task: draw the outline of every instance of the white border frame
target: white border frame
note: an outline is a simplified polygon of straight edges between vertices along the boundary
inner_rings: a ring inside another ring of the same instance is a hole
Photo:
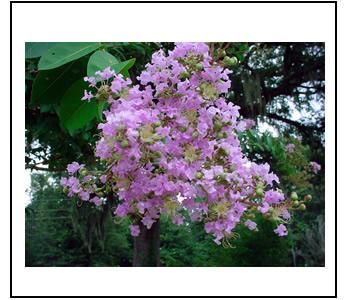
[[[91,3],[77,4],[58,4],[50,3],[22,4],[14,3],[13,8],[13,83],[12,92],[13,120],[13,168],[12,213],[13,237],[13,296],[65,296],[125,296],[129,295],[138,296],[235,296],[333,296],[335,291],[335,205],[334,201],[335,189],[335,172],[334,168],[335,146],[335,98],[335,66],[334,5],[325,3],[275,4],[230,3],[224,4],[170,4],[132,4],[120,3],[98,4]],[[17,187],[24,186],[24,121],[24,55],[24,41],[110,41],[118,41],[324,41],[326,45],[326,204],[326,267],[322,268],[24,268],[24,191]],[[302,22],[294,22],[296,17]]]

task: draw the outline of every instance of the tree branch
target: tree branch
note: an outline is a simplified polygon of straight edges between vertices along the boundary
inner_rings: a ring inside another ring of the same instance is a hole
[[[66,170],[64,169],[54,169],[42,167],[38,166],[34,164],[26,164],[25,168],[27,169],[34,170],[44,171],[51,172],[63,172]]]
[[[274,113],[266,113],[266,116],[272,119],[273,119],[284,122],[285,123],[293,126],[306,133],[311,131],[316,130],[318,131],[322,129],[322,128],[319,127],[309,126],[302,124],[296,121],[285,118]]]

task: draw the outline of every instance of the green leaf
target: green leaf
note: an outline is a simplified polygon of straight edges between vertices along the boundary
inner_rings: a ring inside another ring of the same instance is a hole
[[[58,43],[52,42],[26,42],[25,45],[25,57],[26,59],[39,57],[41,56],[51,48],[57,44]]]
[[[253,145],[254,147],[259,149],[260,152],[264,152],[265,150],[263,146],[264,145],[262,145],[259,143],[254,143]]]
[[[123,75],[125,77],[129,77],[129,75],[128,71],[134,64],[136,60],[135,58],[128,60],[117,64],[111,65],[111,67],[117,74],[119,73]]]
[[[86,55],[97,49],[101,46],[101,43],[81,42],[77,43],[60,43],[55,46],[51,48],[43,55],[39,61],[38,68],[40,70],[46,70],[56,68]]]
[[[242,62],[244,61],[244,57],[242,53],[240,52],[236,52],[235,55],[241,63]]]
[[[98,104],[98,109],[97,116],[99,120],[99,121],[103,121],[103,112],[105,108],[106,104],[106,101],[99,101]]]
[[[61,121],[62,126],[69,130],[70,133],[72,133],[78,129],[82,128],[95,118],[97,114],[97,106],[96,101],[93,100],[89,102],[87,101],[82,101],[81,99],[84,93],[84,90],[88,88],[87,83],[82,80],[78,80],[68,89],[61,100],[61,104],[59,116]]]
[[[67,64],[58,68],[50,70],[40,71],[33,82],[33,86],[31,98],[31,102],[34,104],[51,104],[58,103],[68,88],[76,81],[82,78],[86,73],[87,58],[83,58]]]
[[[251,129],[247,130],[246,133],[247,136],[252,142],[257,140],[257,139],[254,133]]]
[[[206,202],[205,201],[205,199],[201,197],[197,197],[194,199],[196,203]]]
[[[87,67],[87,76],[91,76],[95,75],[95,72],[101,70],[105,69],[106,67],[114,65],[119,63],[118,59],[109,53],[108,52],[99,50],[92,54],[89,60]]]
[[[266,136],[266,140],[267,146],[268,146],[270,151],[273,151],[273,140],[271,136],[269,135]]]

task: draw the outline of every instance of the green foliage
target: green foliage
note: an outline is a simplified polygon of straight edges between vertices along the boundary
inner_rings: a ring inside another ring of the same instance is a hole
[[[290,237],[282,238],[277,237],[273,232],[275,224],[260,218],[258,223],[259,231],[257,232],[249,230],[243,226],[239,226],[236,231],[240,237],[230,241],[231,247],[226,248],[217,246],[210,237],[205,232],[201,223],[188,223],[182,226],[176,226],[172,224],[166,219],[162,219],[161,228],[161,262],[166,266],[188,266],[205,267],[209,266],[218,267],[230,267],[235,266],[239,267],[250,266],[287,266],[292,264],[292,259],[290,251]]]
[[[60,43],[55,46],[51,48],[44,54],[41,57],[38,64],[38,70],[46,70],[56,68],[61,66],[69,62],[73,61],[82,57],[88,54],[101,47],[101,43],[90,43],[81,42],[77,43]]]
[[[50,175],[36,173],[32,175],[32,201],[26,208],[26,266],[130,266],[132,259],[132,238],[129,234],[128,221],[114,223],[110,213],[110,208],[100,209],[86,203],[82,204],[75,199],[66,198],[59,187],[57,178]],[[253,232],[242,226],[237,229],[240,238],[231,241],[233,248],[219,248],[205,232],[201,223],[187,223],[181,226],[173,225],[169,219],[161,218],[161,265],[170,267],[175,266],[264,266],[285,266],[291,264],[291,255],[289,249],[289,238],[279,238],[272,231],[274,225],[262,219],[258,226],[261,230],[257,232]]]
[[[31,98],[31,102],[35,105],[52,104],[59,104],[62,97],[70,86],[75,82],[85,76],[86,72],[85,68],[87,61],[85,57],[55,69],[40,71],[33,82],[33,86]],[[79,101],[82,96],[81,94]]]
[[[128,71],[134,64],[136,60],[134,58],[123,62],[111,65],[111,67],[117,74],[119,73],[123,75],[125,77],[129,77],[129,73]]]
[[[130,235],[127,221],[115,223],[110,213],[110,207],[98,209],[87,203],[82,204],[75,199],[68,199],[63,195],[56,178],[51,175],[32,174],[32,203],[26,207],[26,266],[130,266],[132,259],[132,239]],[[202,223],[185,222],[182,226],[173,225],[169,218],[162,217],[161,222],[161,265],[170,267],[175,266],[218,267],[290,266],[295,265],[302,266],[306,265],[313,266],[322,265],[324,261],[324,252],[322,252],[322,240],[324,236],[320,222],[315,223],[300,219],[303,215],[294,214],[294,223],[289,225],[289,236],[280,238],[272,231],[277,225],[260,217],[257,222],[259,231],[251,231],[241,225],[236,228],[238,238],[230,240],[231,247],[225,248],[221,246],[217,246],[209,235],[205,233]]]
[[[312,195],[312,201],[307,204],[307,209],[302,213],[295,212],[292,216],[292,223],[288,226],[290,242],[290,252],[293,258],[293,265],[321,266],[324,265],[324,224],[319,220],[324,214],[324,166],[318,175],[311,174],[309,168],[309,162],[313,160],[317,157],[317,161],[324,162],[324,149],[316,149],[312,148],[305,142],[295,138],[291,135],[273,137],[267,133],[262,134],[255,130],[248,130],[240,135],[241,144],[246,155],[256,162],[268,161],[272,169],[279,177],[281,181],[280,186],[284,191],[295,191],[301,198],[308,194]],[[295,146],[293,153],[286,153],[286,145],[292,142]]]
[[[309,171],[309,163],[311,156],[310,147],[304,144],[297,139],[292,137],[273,137],[271,134],[267,133],[262,134],[255,130],[249,130],[240,134],[240,138],[242,142],[243,151],[253,160],[259,163],[268,161],[272,170],[274,170],[282,180],[283,187],[288,190],[297,189],[301,192],[307,192],[311,185],[311,181],[312,176]],[[292,153],[286,153],[286,145],[290,143],[294,144],[295,148]]]
[[[31,69],[27,71],[26,78],[32,85],[30,107],[40,106],[40,112],[54,112],[58,114],[60,118],[60,125],[72,135],[77,134],[79,129],[85,128],[92,121],[96,122],[102,120],[102,113],[105,103],[93,101],[89,103],[81,101],[84,91],[88,86],[82,82],[85,75],[90,76],[94,75],[96,71],[101,70],[109,66],[118,74],[119,73],[126,77],[130,77],[130,70],[136,62],[135,57],[121,62],[119,58],[108,52],[107,50],[114,52],[114,47],[109,47],[105,44],[103,50],[98,50],[103,45],[100,43],[26,43],[26,54],[28,58],[34,58],[42,55],[39,62],[27,60]],[[37,72],[36,76],[31,75]],[[92,55],[88,56],[92,51]]]
[[[128,232],[127,223],[115,224],[112,219],[110,212],[102,211],[90,206],[78,206],[75,199],[67,199],[59,188],[55,177],[41,174],[32,174],[32,201],[26,208],[26,252],[26,266],[39,266],[44,267],[56,266],[60,267],[65,266],[130,266],[132,255],[132,242]]]
[[[87,76],[87,64],[95,52],[100,53],[99,49],[80,58],[53,69],[47,70],[38,70],[39,58],[26,58],[25,88],[26,96],[26,168],[31,168],[39,161],[43,161],[50,170],[62,170],[71,161],[84,159],[87,164],[95,162],[92,147],[96,140],[96,124],[101,121],[104,103],[99,101],[97,105],[97,117],[87,122],[80,122],[79,126],[73,123],[73,131],[68,121],[68,128],[64,127],[65,123],[60,120],[70,118],[64,114],[58,115],[61,111],[62,98],[75,82]],[[152,53],[160,47],[154,43],[102,43],[101,47],[108,56],[113,55],[118,62],[114,67],[116,71],[134,80],[144,66],[150,59]],[[82,88],[74,102],[80,101],[84,92]],[[30,47],[34,47],[37,43],[28,43],[27,47],[28,53]],[[44,51],[40,42],[37,46]],[[137,50],[143,48],[142,53]],[[39,142],[41,146],[34,146]],[[57,43],[57,47],[63,43]]]
[[[259,132],[250,129],[240,134],[240,138],[243,143],[243,150],[249,155],[256,161],[264,161],[264,158],[268,157],[268,159],[274,159],[278,161],[286,158],[285,147],[285,141],[280,138],[275,138],[269,134],[260,134]]]
[[[93,53],[90,58],[87,67],[87,76],[91,76],[95,75],[95,72],[101,70],[105,69],[106,67],[114,65],[119,63],[118,59],[109,53],[105,51],[100,50]]]
[[[232,55],[237,58],[240,62],[244,62],[245,57],[244,56],[247,52],[249,48],[249,47],[248,43],[234,43],[234,45],[226,50],[227,54]]]
[[[88,84],[82,80],[78,80],[69,88],[63,96],[61,100],[61,104],[59,113],[61,124],[71,132],[71,133],[80,128],[84,126],[90,121],[97,117],[98,117],[98,106],[95,100],[90,102],[81,100],[82,92],[83,91],[88,88]]]
[[[106,110],[107,103],[104,101],[99,101],[98,103],[97,114],[98,120],[101,121],[103,120],[103,112],[105,108]]]
[[[27,59],[40,57],[56,44],[57,43],[51,42],[26,42],[25,45],[25,58]]]

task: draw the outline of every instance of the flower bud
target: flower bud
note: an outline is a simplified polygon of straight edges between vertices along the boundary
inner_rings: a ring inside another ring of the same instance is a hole
[[[306,208],[305,204],[300,204],[299,209],[300,210],[305,211],[306,209]]]
[[[292,192],[291,195],[291,200],[294,201],[298,200],[298,196],[296,192]]]
[[[215,120],[214,125],[214,129],[218,131],[222,129],[223,125],[223,123],[219,120]]]
[[[196,137],[197,139],[199,135],[198,131],[194,131],[192,134],[192,138],[196,139]]]
[[[225,66],[229,66],[230,62],[230,58],[227,56],[225,56],[223,60],[223,62]]]
[[[232,57],[231,59],[230,57],[230,62],[231,66],[233,66],[237,64],[238,63],[238,59],[236,57]]]
[[[179,79],[182,80],[186,79],[190,77],[190,73],[186,71],[184,72],[183,72],[179,75]]]
[[[231,165],[231,166],[227,168],[229,173],[231,173],[235,171],[235,167]]]
[[[161,154],[160,152],[154,152],[153,155],[154,158],[159,159],[160,159],[162,155]]]
[[[157,121],[153,123],[152,126],[152,127],[156,127],[154,128],[159,127],[162,125],[160,121]]]
[[[259,187],[256,189],[256,196],[259,197],[263,197],[264,196],[264,192],[263,188]]]
[[[236,65],[238,63],[238,59],[235,57],[229,58],[231,57],[225,56],[223,60],[224,65],[228,67]]]
[[[224,49],[218,48],[220,49],[217,49],[216,53],[218,58],[223,57],[226,55],[226,51]]]
[[[121,142],[123,140],[123,136],[120,134],[118,134],[115,139],[117,140],[115,141]]]
[[[264,186],[264,183],[260,181],[256,184],[256,188],[262,188],[263,190]]]
[[[198,71],[202,71],[204,68],[202,64],[198,63],[195,65],[195,70]]]
[[[195,175],[196,179],[200,180],[201,178],[202,180],[203,174],[200,172],[196,172]]]
[[[129,147],[129,143],[128,140],[125,139],[121,141],[120,145],[122,148],[126,148]]]
[[[293,201],[293,205],[296,207],[300,204],[298,200],[294,200],[296,201]]]
[[[84,168],[81,168],[79,171],[79,173],[83,176],[87,176],[88,175],[88,171]]]
[[[101,85],[101,86],[98,90],[96,96],[97,99],[99,100],[106,101],[108,99],[110,91],[110,87],[109,86],[104,84],[105,85]]]
[[[304,199],[306,201],[311,201],[312,200],[312,196],[309,194],[305,196]]]
[[[225,174],[221,174],[217,176],[216,177],[217,182],[222,183],[222,182],[226,181],[226,175]]]
[[[218,140],[219,139],[223,139],[224,138],[224,134],[221,132],[220,131],[217,135]]]

